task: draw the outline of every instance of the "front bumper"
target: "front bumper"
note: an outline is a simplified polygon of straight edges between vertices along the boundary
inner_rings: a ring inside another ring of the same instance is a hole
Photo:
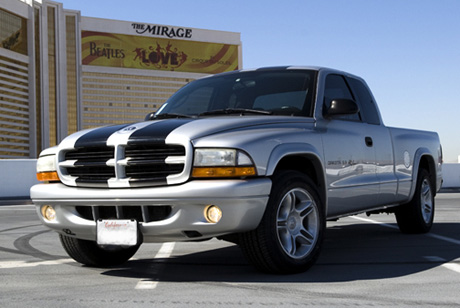
[[[193,239],[207,238],[231,233],[242,232],[254,229],[258,226],[266,207],[271,187],[271,180],[267,178],[259,178],[243,180],[210,180],[192,181],[181,185],[147,188],[105,189],[83,188],[66,186],[60,183],[35,185],[31,189],[31,199],[36,206],[37,214],[46,226],[63,234],[86,240],[96,240],[96,221],[85,218],[77,211],[77,207],[87,206],[91,207],[110,206],[168,206],[172,210],[164,220],[146,222],[139,222],[139,229],[142,234],[144,242],[188,241],[193,233]],[[204,216],[204,209],[211,204],[220,207],[223,214],[221,220],[215,224],[207,222]],[[56,211],[56,219],[51,222],[43,218],[40,212],[41,205],[52,205]]]

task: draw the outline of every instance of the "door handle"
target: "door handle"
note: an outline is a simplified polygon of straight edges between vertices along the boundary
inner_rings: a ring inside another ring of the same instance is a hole
[[[373,139],[370,137],[365,137],[365,140],[366,146],[371,147],[373,146]]]

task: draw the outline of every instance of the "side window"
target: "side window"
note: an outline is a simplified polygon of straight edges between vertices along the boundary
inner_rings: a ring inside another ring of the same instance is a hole
[[[380,125],[380,118],[378,114],[377,108],[372,96],[369,92],[368,88],[359,80],[352,78],[347,78],[358,100],[361,107],[364,119],[367,123],[376,125]]]
[[[339,75],[335,75],[331,74],[326,77],[326,80],[324,96],[324,104],[329,107],[333,99],[346,99],[355,100],[344,78]],[[354,121],[361,121],[360,117],[359,112],[358,114],[339,116],[335,117],[335,119],[349,120]]]

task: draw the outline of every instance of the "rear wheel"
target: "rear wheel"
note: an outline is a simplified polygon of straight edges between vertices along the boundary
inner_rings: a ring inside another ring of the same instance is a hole
[[[434,218],[435,206],[433,185],[431,182],[429,174],[427,170],[421,169],[418,174],[415,193],[413,198],[409,203],[399,206],[395,211],[396,219],[401,232],[406,233],[424,233],[429,232],[432,226]]]
[[[60,234],[60,240],[63,247],[70,257],[76,261],[85,265],[97,267],[108,267],[122,264],[129,260],[137,251],[140,246],[140,244],[128,247],[116,246],[104,246],[98,245],[95,241],[91,241],[79,239]]]
[[[283,171],[273,177],[272,189],[267,207],[261,222],[256,230],[241,234],[239,243],[248,260],[258,269],[265,272],[282,274],[303,272],[313,265],[319,255],[325,226],[324,211],[314,183],[304,174],[294,171]]]

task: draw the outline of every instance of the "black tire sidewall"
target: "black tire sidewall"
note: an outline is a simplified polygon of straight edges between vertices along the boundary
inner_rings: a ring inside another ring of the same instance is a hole
[[[84,240],[67,236],[68,235],[59,234],[61,243],[64,249],[74,260],[87,266],[102,267],[102,268],[114,266],[122,264],[129,260],[137,251],[140,246],[140,244],[128,247],[115,247],[115,249],[111,249],[111,247],[103,247],[99,245],[94,241]]]
[[[435,212],[434,189],[430,176],[427,170],[423,169],[420,169],[418,175],[414,195],[411,201],[406,204],[400,205],[395,211],[397,222],[401,232],[411,234],[425,233],[429,232],[433,224]],[[425,180],[428,180],[431,192],[432,214],[428,223],[424,220],[422,211],[423,211],[422,205],[423,201],[421,196],[422,184]]]
[[[299,172],[293,171],[284,171],[277,174],[273,177],[272,189],[265,213],[260,226],[264,228],[264,233],[269,235],[266,239],[268,243],[267,247],[269,254],[274,262],[281,272],[297,272],[304,271],[313,265],[319,255],[321,249],[323,236],[325,227],[324,209],[321,203],[316,187],[310,178]],[[308,255],[302,258],[298,259],[293,258],[287,255],[280,243],[277,232],[277,220],[278,208],[281,201],[288,192],[296,188],[300,188],[306,190],[314,202],[318,216],[318,230],[316,242]]]
[[[417,220],[419,220],[420,226],[422,232],[428,232],[431,228],[433,223],[434,217],[435,206],[434,197],[433,185],[431,181],[428,172],[422,168],[418,177],[417,182],[417,186],[414,197],[414,202],[413,206],[416,213]],[[428,223],[424,220],[423,215],[423,208],[422,204],[423,202],[421,194],[422,184],[427,179],[430,186],[431,193],[432,211],[430,219]]]

